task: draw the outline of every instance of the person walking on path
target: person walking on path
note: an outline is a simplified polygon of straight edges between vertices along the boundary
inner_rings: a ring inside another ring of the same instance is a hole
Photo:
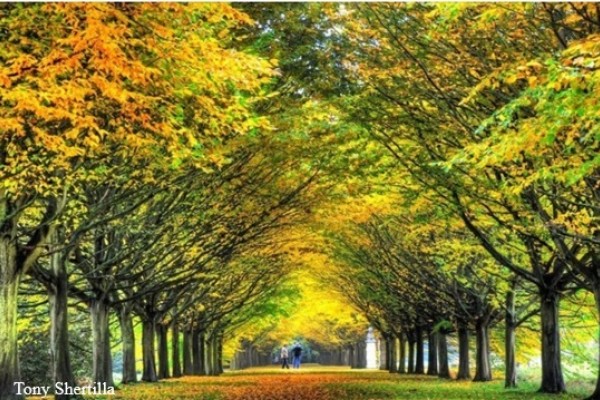
[[[289,357],[288,349],[286,345],[283,345],[281,349],[280,356],[282,364],[282,369],[289,369],[288,359]]]
[[[302,348],[300,344],[296,343],[292,350],[293,358],[293,368],[298,369],[300,368],[301,357],[302,353]]]

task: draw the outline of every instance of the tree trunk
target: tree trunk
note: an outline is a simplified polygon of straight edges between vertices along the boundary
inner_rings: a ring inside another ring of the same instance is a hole
[[[445,378],[449,379],[451,376],[449,367],[448,352],[447,340],[447,336],[445,332],[439,332],[437,340],[438,346],[439,365],[439,369],[438,376],[441,378]]]
[[[250,345],[248,345],[247,349],[245,352],[245,361],[246,365],[245,368],[250,368],[254,366],[255,364],[254,365],[253,347]]]
[[[416,340],[415,339],[416,349],[416,357],[415,374],[425,374],[424,363],[424,344],[423,331],[421,327],[417,327],[415,330]]]
[[[202,357],[200,350],[200,330],[192,330],[192,346],[193,368],[193,375],[201,375],[204,367]]]
[[[356,368],[360,369],[364,367],[362,365],[363,351],[362,344],[361,342],[357,342],[355,345],[356,353]]]
[[[362,369],[366,368],[366,343],[362,341],[361,341],[356,344],[357,354],[357,368]]]
[[[490,357],[489,338],[489,326],[488,317],[480,318],[476,321],[476,371],[473,381],[477,381],[481,382],[486,381],[491,381],[492,377]]]
[[[100,300],[92,300],[89,307],[91,317],[93,341],[93,381],[96,383],[106,383],[107,386],[114,387],[112,372],[112,361],[109,328],[109,306]]]
[[[193,375],[192,352],[192,335],[191,330],[185,329],[183,333],[183,375]]]
[[[596,383],[595,389],[592,395],[585,400],[600,400],[600,350],[598,356],[598,365]],[[594,297],[598,314],[600,316],[600,285],[597,283],[594,284],[593,291]],[[600,328],[599,330],[599,344],[600,342]]]
[[[68,279],[63,256],[55,247],[54,252],[50,258],[50,264],[52,277],[52,281],[48,292],[49,298],[51,327],[50,336],[50,351],[53,375],[53,382],[66,382],[71,386],[75,386],[75,379],[72,371],[69,348],[68,315]],[[59,400],[72,398],[76,398],[79,396],[64,395],[55,395],[55,399]]]
[[[252,346],[253,364],[251,365],[255,366],[259,366],[260,364],[259,360],[258,359],[258,350],[253,344]]]
[[[206,365],[206,341],[205,334],[204,332],[200,332],[198,338],[198,350],[199,352],[198,357],[201,364],[199,374],[202,375],[207,375],[206,370],[207,366]]]
[[[505,388],[516,388],[516,362],[515,358],[516,344],[516,322],[517,324],[515,313],[515,293],[512,291],[508,291],[506,299],[505,330]]]
[[[137,377],[135,353],[135,336],[132,317],[129,307],[125,305],[119,309],[119,317],[122,341],[123,363],[123,374],[122,383],[132,383],[137,382]]]
[[[211,352],[212,356],[212,370],[213,376],[218,376],[220,373],[219,363],[218,344],[218,339],[215,333],[213,333],[212,342],[212,348]],[[268,358],[265,357],[265,365],[268,364]]]
[[[219,374],[223,374],[224,373],[223,362],[223,336],[219,334],[218,338],[217,347],[217,369]]]
[[[539,391],[545,393],[562,393],[566,391],[561,364],[560,333],[559,330],[559,306],[560,298],[558,293],[551,291],[542,291],[541,296],[541,314],[542,336],[542,383]]]
[[[436,332],[430,331],[428,334],[428,366],[427,375],[438,375],[438,364],[437,347],[438,349],[437,340],[438,336]]]
[[[457,376],[457,380],[464,380],[471,379],[470,371],[469,340],[469,335],[468,328],[466,324],[459,324],[458,330],[459,352],[459,366]]]
[[[143,367],[143,371],[142,380],[146,382],[154,382],[158,381],[156,372],[155,353],[155,328],[153,319],[144,319],[142,322],[143,326],[142,335]]]
[[[386,337],[382,337],[382,338],[379,342],[379,369],[381,370],[385,370],[389,371],[390,370],[389,359],[389,339]]]
[[[175,377],[181,377],[182,375],[180,354],[179,333],[179,328],[176,317],[174,318],[171,325],[172,331],[172,367],[173,371],[172,376]]]
[[[244,369],[245,367],[245,345],[244,341],[241,341],[241,349],[236,351],[236,368],[240,370]]]
[[[415,348],[416,342],[412,336],[408,338],[408,374],[412,374],[415,373]]]
[[[399,338],[399,361],[398,372],[401,373],[406,373],[406,339],[404,334],[401,334]]]
[[[387,343],[388,343],[387,348],[388,346],[388,362],[389,366],[388,370],[390,373],[394,373],[398,371],[397,356],[397,348],[396,343],[397,339],[396,338],[392,336]]]
[[[170,377],[169,370],[169,364],[168,360],[169,356],[168,351],[168,326],[162,323],[156,323],[156,331],[158,338],[158,379],[166,379]]]
[[[346,349],[348,364],[351,368],[353,368],[354,352],[353,348],[351,346]]]
[[[18,288],[20,277],[17,271],[17,253],[16,244],[11,238],[1,237],[0,240],[0,399],[5,400],[21,399],[25,397],[17,395],[14,383],[21,381],[19,367],[17,337],[17,300]]]
[[[213,349],[212,342],[212,333],[209,338],[205,337],[203,341],[204,347],[204,366],[205,364],[204,373],[205,375],[210,376],[214,375],[213,355],[212,353]],[[260,364],[260,359],[257,359],[257,364]]]
[[[238,360],[237,362],[238,356],[238,352],[236,351],[230,361],[230,370],[232,371],[237,370],[239,369],[238,364]]]

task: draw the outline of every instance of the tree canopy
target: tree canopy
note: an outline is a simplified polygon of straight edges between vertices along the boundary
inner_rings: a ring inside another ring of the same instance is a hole
[[[382,369],[486,382],[503,373],[507,389],[517,386],[517,362],[540,358],[540,392],[565,393],[565,373],[591,350],[598,352],[597,319],[600,308],[600,177],[599,116],[600,8],[592,3],[246,3],[160,4],[82,3],[6,4],[0,9],[0,399],[17,399],[13,384],[24,376],[74,384],[80,378],[113,386],[117,369],[121,383],[148,382],[184,375],[219,375],[226,365],[236,369],[273,361],[274,350],[300,340],[320,362],[365,367],[365,337],[370,326],[376,332]],[[50,368],[39,372],[23,354],[36,346],[45,346]],[[454,349],[459,354],[456,369],[449,360]],[[590,399],[600,398],[599,378]]]

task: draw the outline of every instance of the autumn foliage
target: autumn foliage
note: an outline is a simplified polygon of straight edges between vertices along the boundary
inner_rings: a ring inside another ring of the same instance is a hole
[[[596,364],[588,355],[598,344],[589,336],[600,310],[600,187],[599,116],[600,8],[592,3],[360,3],[346,4],[6,3],[0,7],[0,399],[14,400],[13,383],[22,377],[74,383],[80,380],[113,384],[118,376],[125,386],[121,394],[132,398],[193,397],[200,386],[208,397],[245,399],[386,397],[398,394],[385,388],[389,378],[370,391],[366,374],[237,375],[220,379],[226,367],[234,370],[272,363],[283,344],[302,340],[310,358],[326,364],[366,367],[364,334],[372,327],[378,347],[378,367],[392,372],[488,383],[503,374],[506,388],[515,389],[520,366],[539,356],[540,392],[558,394],[567,391],[564,366]],[[45,355],[45,360],[32,364],[27,351]],[[456,371],[450,367],[453,350],[458,353]],[[591,399],[600,399],[600,377]]]

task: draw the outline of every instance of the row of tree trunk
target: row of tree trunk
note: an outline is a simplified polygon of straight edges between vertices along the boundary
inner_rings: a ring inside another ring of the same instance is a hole
[[[334,348],[321,354],[319,359],[321,364],[326,365],[331,365],[340,366],[347,365],[354,369],[362,369],[367,368],[366,342],[360,341],[347,345]]]
[[[213,332],[197,329],[184,329],[181,343],[180,326],[175,318],[169,323],[155,322],[155,318],[142,318],[142,327],[143,381],[154,382],[160,379],[185,375],[218,375],[223,372],[222,363],[223,339],[219,332]],[[68,382],[74,386],[75,381],[70,362],[67,319],[67,292],[60,287],[62,280],[58,280],[57,285],[52,290],[50,298],[51,330],[51,356],[53,364],[53,375],[55,382]],[[92,328],[93,366],[93,382],[104,382],[109,386],[114,386],[109,324],[111,308],[105,301],[95,301],[88,304]],[[134,330],[133,313],[130,305],[125,303],[118,308],[118,315],[121,333],[123,361],[123,374],[122,383],[137,382],[136,357],[136,340]],[[168,349],[169,331],[171,338],[171,355]],[[67,396],[55,396],[59,399],[67,399]]]
[[[395,373],[421,374],[434,375],[444,378],[451,379],[449,364],[447,336],[450,332],[427,330],[416,328],[401,333],[397,336],[387,334],[382,336],[380,351],[380,369]],[[492,373],[490,357],[490,350],[488,325],[483,320],[476,328],[476,371],[473,381],[492,381]],[[458,327],[459,366],[456,378],[460,380],[471,379],[469,348],[469,331],[465,324]],[[425,344],[425,335],[427,339],[428,357],[428,366],[426,371],[424,354]]]
[[[354,369],[363,369],[367,367],[366,343],[362,340],[345,346],[341,346],[321,352],[319,356],[319,363],[323,365],[348,366]],[[233,370],[240,370],[260,366],[271,365],[273,361],[270,354],[261,350],[251,342],[247,340],[242,340],[240,348],[234,355],[232,359],[230,368]]]
[[[230,363],[230,370],[241,370],[258,366],[271,365],[271,360],[270,355],[259,349],[255,344],[248,340],[241,340],[241,348],[234,355]]]

